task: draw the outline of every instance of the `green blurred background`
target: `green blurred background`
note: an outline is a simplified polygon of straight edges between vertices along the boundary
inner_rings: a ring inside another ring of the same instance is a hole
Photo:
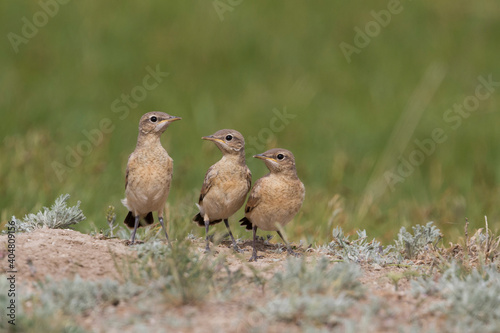
[[[124,196],[124,176],[127,158],[136,144],[138,120],[143,113],[156,109],[184,118],[172,125],[161,140],[174,160],[174,181],[168,204],[169,229],[178,237],[204,232],[189,221],[206,171],[221,155],[215,146],[199,139],[222,128],[236,128],[246,136],[248,153],[279,146],[290,149],[296,156],[299,175],[308,189],[303,210],[285,230],[291,239],[322,243],[331,239],[331,229],[338,224],[350,233],[359,228],[367,230],[369,235],[388,242],[401,227],[434,221],[447,237],[462,234],[466,216],[476,228],[484,225],[485,214],[493,231],[500,226],[499,112],[500,87],[454,130],[442,119],[445,111],[474,93],[481,75],[500,82],[500,7],[497,0],[469,1],[402,1],[388,25],[372,32],[369,44],[351,55],[350,64],[340,48],[342,42],[355,46],[356,27],[364,30],[367,23],[374,20],[371,11],[387,10],[391,1],[350,2],[346,1],[178,1],[172,2],[128,1],[73,1],[59,5],[58,12],[33,36],[17,46],[17,54],[11,43],[12,33],[23,36],[24,18],[44,23],[39,1],[0,1],[0,31],[3,36],[0,57],[0,138],[0,216],[2,222],[50,206],[59,194],[71,193],[70,204],[80,200],[88,220],[77,228],[86,232],[107,227],[105,216],[109,204],[116,207],[118,222],[127,215],[119,200]],[[384,187],[383,175],[418,149],[413,140],[427,140],[434,128],[442,128],[448,137],[407,177],[392,189]],[[170,74],[126,115],[113,112],[112,103],[142,84],[148,67]],[[53,168],[54,163],[66,164],[68,149],[77,149],[88,141],[82,131],[94,131],[106,117],[114,126],[79,164],[66,170],[59,178]],[[295,116],[280,132],[273,127],[276,109]],[[255,180],[268,171],[262,162],[247,157]],[[241,213],[232,218],[233,231],[241,237],[251,236],[235,224]]]

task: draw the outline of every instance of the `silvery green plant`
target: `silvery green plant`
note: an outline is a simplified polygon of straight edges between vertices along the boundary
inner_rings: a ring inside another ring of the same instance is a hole
[[[313,267],[309,267],[305,260],[301,258],[288,258],[285,267],[285,271],[276,273],[271,281],[271,287],[278,293],[285,293],[309,295],[314,293],[336,295],[344,291],[354,297],[358,297],[362,295],[362,287],[358,279],[361,275],[361,271],[359,267],[355,265],[347,263],[338,263],[332,266],[328,258],[322,256]]]
[[[43,332],[71,332],[73,333],[86,332],[71,318],[62,314],[68,310],[64,307],[71,299],[71,295],[64,295],[55,299],[50,296],[54,290],[60,288],[59,282],[46,280],[46,283],[40,283],[33,288],[27,288],[22,284],[17,293],[16,298],[16,315],[15,326],[8,323],[8,320],[0,320],[0,332],[24,332],[28,333]],[[11,300],[7,297],[7,293],[0,293],[0,307],[6,309]],[[9,286],[5,275],[0,275],[0,290],[8,290]],[[25,305],[29,302],[31,311],[25,311]],[[48,286],[47,290],[44,289]]]
[[[414,259],[417,255],[430,249],[430,247],[435,247],[442,237],[440,230],[435,226],[434,226],[432,221],[423,226],[417,225],[412,227],[413,231],[413,234],[407,231],[405,227],[401,227],[399,232],[395,241],[394,249],[400,253],[403,254],[406,259]]]
[[[319,295],[315,295],[305,296],[305,295],[290,297],[279,297],[272,300],[266,305],[265,312],[270,318],[288,322],[305,322],[310,321],[325,324],[334,324],[340,322],[340,315],[349,309],[354,303],[353,299],[345,295],[340,295],[334,299],[330,296]]]
[[[345,236],[341,227],[337,227],[332,230],[333,241],[327,245],[328,252],[338,255],[345,261],[360,263],[363,262],[374,262],[379,263],[383,261],[383,255],[387,254],[388,251],[384,250],[380,243],[374,239],[369,241],[365,230],[357,231],[357,239],[351,240],[350,241],[349,236]]]
[[[15,231],[18,232],[30,232],[36,229],[38,226],[22,221],[24,220],[19,220],[14,216],[12,216],[11,221],[13,221],[15,225]],[[2,233],[6,234],[6,230],[3,230]]]
[[[179,304],[190,304],[198,302],[212,294],[219,295],[218,291],[222,289],[222,294],[232,291],[233,286],[241,281],[247,281],[240,270],[234,271],[230,270],[223,256],[214,259],[209,256],[203,256],[193,252],[185,242],[173,243],[171,248],[162,241],[152,239],[135,247],[138,253],[137,260],[126,264],[126,268],[121,270],[126,280],[133,281],[137,284],[148,288],[163,296],[167,301]]]
[[[358,279],[361,275],[361,270],[357,265],[346,263],[333,264],[324,256],[312,266],[303,259],[299,258],[288,258],[284,272],[277,272],[270,282],[270,286],[276,296],[265,306],[265,314],[272,319],[293,322],[317,322],[325,324],[333,324],[339,321],[339,316],[354,304],[355,300],[363,296],[364,291]]]
[[[498,327],[500,327],[500,274],[496,266],[483,266],[478,269],[474,268],[470,273],[465,272],[459,264],[453,262],[437,281],[430,278],[426,279],[420,278],[411,282],[413,295],[432,295],[441,297],[444,301],[432,307],[431,311],[443,313],[447,318],[447,329],[454,332],[498,332]]]
[[[111,304],[126,300],[140,293],[144,289],[129,282],[121,284],[117,281],[112,280],[94,281],[83,280],[81,277],[77,276],[73,279],[66,279],[57,281],[47,278],[45,282],[39,284],[38,287],[39,296],[36,296],[48,311],[56,312],[61,309],[68,315],[77,315],[105,303]]]
[[[170,248],[164,241],[157,239],[152,239],[144,243],[139,244],[134,247],[138,253],[138,257],[141,258],[147,257],[153,260],[160,259],[166,256],[170,252]]]
[[[42,227],[47,227],[53,229],[62,228],[66,228],[82,221],[86,218],[80,208],[80,202],[79,200],[75,206],[67,207],[67,201],[71,195],[65,194],[57,198],[51,208],[43,207],[43,212],[41,211],[36,214],[27,214],[22,221],[18,220],[13,216],[12,219],[16,224],[16,232],[29,232]]]

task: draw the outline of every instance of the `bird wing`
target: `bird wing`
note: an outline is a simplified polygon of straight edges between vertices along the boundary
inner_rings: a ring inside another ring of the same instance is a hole
[[[127,189],[128,183],[129,168],[127,167],[126,171],[126,175],[125,180],[126,181],[125,184],[125,189]]]
[[[204,183],[203,183],[199,199],[199,204],[201,204],[204,198],[211,188],[214,180],[217,175],[218,175],[218,171],[213,168],[215,167],[211,166],[208,170],[205,176]]]
[[[247,166],[246,168],[246,178],[248,185],[248,189],[252,188],[251,187],[251,185],[252,175],[250,170]]]
[[[262,179],[259,179],[254,186],[251,192],[246,205],[245,209],[245,213],[249,213],[250,212],[256,207],[257,207],[260,202],[261,194],[260,195],[261,189]]]
[[[131,157],[132,159],[132,154],[130,154],[128,160],[126,169],[125,184],[125,191],[127,188],[128,184],[129,170],[130,172],[129,168]]]

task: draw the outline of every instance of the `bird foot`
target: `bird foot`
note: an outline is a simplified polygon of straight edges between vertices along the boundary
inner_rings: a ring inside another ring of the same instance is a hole
[[[207,245],[204,251],[205,254],[210,254],[212,252],[209,246]]]
[[[241,248],[240,249],[238,245],[234,244],[233,246],[233,250],[238,253],[244,253],[244,252]]]
[[[144,242],[139,240],[132,241],[130,240],[126,240],[125,243],[127,246],[131,246],[141,244],[145,243]]]
[[[264,257],[262,256],[258,256],[255,254],[253,254],[249,260],[249,262],[255,262],[259,259],[261,259]]]
[[[288,255],[296,257],[301,257],[301,254],[292,250],[293,249],[288,249],[287,251]]]

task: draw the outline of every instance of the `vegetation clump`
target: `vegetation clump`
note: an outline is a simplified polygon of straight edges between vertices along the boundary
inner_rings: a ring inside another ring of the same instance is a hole
[[[11,220],[15,221],[17,232],[29,232],[39,228],[45,227],[53,229],[63,229],[76,224],[82,221],[86,218],[81,209],[79,200],[75,206],[67,207],[67,201],[71,195],[65,194],[57,198],[51,208],[43,207],[43,212],[41,211],[35,214],[29,214],[25,216],[23,220],[17,220],[14,215]]]

